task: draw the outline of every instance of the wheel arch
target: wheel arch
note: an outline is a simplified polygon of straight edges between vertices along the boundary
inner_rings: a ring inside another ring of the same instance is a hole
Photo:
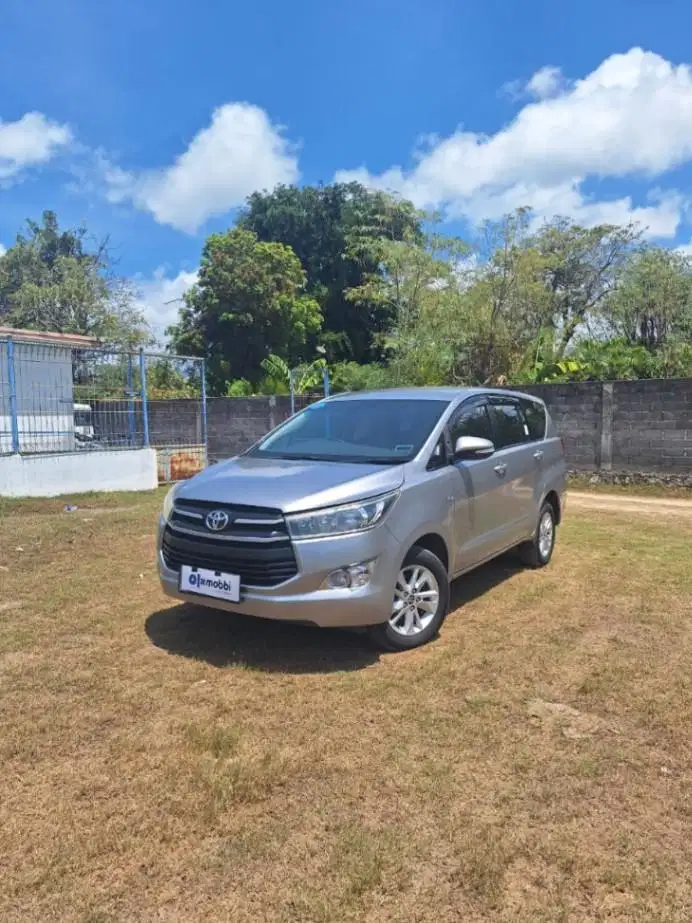
[[[562,514],[560,498],[556,490],[550,490],[546,495],[541,506],[547,503],[553,508],[556,526],[560,524]]]
[[[450,571],[449,549],[445,540],[438,532],[426,532],[415,540],[411,542],[407,551],[405,557],[409,555],[413,548],[417,547],[428,551],[435,555],[442,563],[448,575]]]

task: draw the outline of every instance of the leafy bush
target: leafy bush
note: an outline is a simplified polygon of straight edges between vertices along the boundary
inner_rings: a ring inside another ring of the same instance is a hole
[[[348,391],[378,390],[392,386],[393,382],[392,370],[378,364],[365,364],[361,365],[355,362],[344,362],[334,365],[330,371],[330,384],[332,392],[336,393]]]

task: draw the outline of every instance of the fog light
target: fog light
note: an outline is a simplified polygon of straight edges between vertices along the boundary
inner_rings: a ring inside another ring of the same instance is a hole
[[[326,581],[327,587],[331,589],[342,589],[350,587],[351,583],[351,578],[347,569],[339,569],[329,574]]]
[[[330,573],[322,585],[322,589],[339,589],[356,588],[364,586],[369,582],[371,575],[374,561],[369,561],[335,570]]]

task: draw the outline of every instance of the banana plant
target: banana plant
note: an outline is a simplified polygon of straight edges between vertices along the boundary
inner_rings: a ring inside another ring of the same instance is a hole
[[[293,391],[297,394],[305,393],[316,388],[321,384],[327,365],[325,358],[319,358],[310,363],[301,365],[293,370]],[[286,392],[290,390],[291,376],[291,370],[287,363],[280,357],[270,354],[261,363],[263,369],[267,374],[268,380],[278,388],[285,388]]]

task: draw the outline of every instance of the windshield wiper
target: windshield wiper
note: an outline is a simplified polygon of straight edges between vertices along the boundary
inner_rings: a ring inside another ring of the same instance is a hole
[[[356,461],[367,464],[380,465],[397,465],[406,463],[409,459],[403,459],[398,457],[396,458],[358,458]]]
[[[340,462],[344,460],[341,458],[329,457],[313,454],[280,454],[282,455],[264,454],[258,453],[258,457],[261,457],[280,460],[292,460],[301,461],[305,460],[319,462]]]

